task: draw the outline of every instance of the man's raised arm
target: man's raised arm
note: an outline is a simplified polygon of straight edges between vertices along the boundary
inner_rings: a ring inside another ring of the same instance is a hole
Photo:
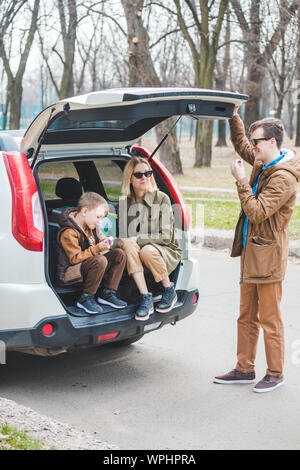
[[[253,166],[255,159],[254,155],[251,148],[250,142],[246,136],[244,124],[237,112],[239,107],[240,106],[236,106],[234,110],[234,116],[229,120],[231,140],[233,144],[235,151],[239,154],[242,159],[248,163]]]

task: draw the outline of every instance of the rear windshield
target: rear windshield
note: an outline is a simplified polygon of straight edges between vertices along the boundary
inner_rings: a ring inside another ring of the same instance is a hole
[[[58,162],[46,162],[41,164],[38,169],[38,174],[41,188],[46,201],[61,199],[62,206],[64,201],[61,195],[57,196],[56,189],[59,182],[62,178],[76,180],[82,189],[81,192],[88,191],[93,191],[99,193],[109,201],[116,203],[121,195],[122,177],[122,170],[127,161],[102,158],[94,161],[87,160],[83,161],[69,162],[62,161]],[[75,202],[76,196],[70,198]]]
[[[48,131],[54,131],[66,129],[106,129],[123,130],[136,123],[138,120],[105,120],[87,121],[70,119],[66,116],[61,116],[52,123],[48,129]]]

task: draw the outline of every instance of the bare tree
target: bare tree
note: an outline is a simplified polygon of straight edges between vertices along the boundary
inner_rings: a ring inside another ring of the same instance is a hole
[[[297,72],[296,70],[297,84],[298,86],[296,91],[297,105],[297,115],[296,136],[295,146],[300,146],[300,36],[299,34],[298,41],[297,64]],[[298,31],[300,31],[300,7],[298,10]]]
[[[76,39],[76,35],[78,23],[77,10],[77,0],[56,0],[56,6],[59,17],[59,29],[57,38],[55,44],[51,47],[51,52],[54,52],[59,61],[62,66],[62,73],[59,74],[55,73],[58,64],[51,65],[51,54],[47,49],[44,38],[45,34],[45,30],[54,29],[53,25],[50,29],[49,26],[46,22],[44,31],[39,30],[39,36],[42,56],[45,63],[53,85],[59,98],[62,99],[74,95],[74,83],[73,68],[75,55]],[[47,15],[47,22],[50,16],[51,15]]]
[[[0,56],[3,62],[7,78],[10,107],[10,114],[9,125],[10,129],[19,129],[21,117],[21,107],[23,91],[22,83],[30,51],[32,46],[37,25],[40,0],[34,0],[33,9],[29,6],[31,18],[30,23],[22,32],[22,38],[20,46],[20,52],[16,74],[14,73],[9,56],[8,57],[6,46],[6,34],[12,34],[13,29],[15,34],[17,26],[13,26],[13,21],[18,13],[22,10],[25,4],[29,2],[15,0],[10,2],[5,1],[1,3],[0,36]]]
[[[135,86],[156,87],[161,86],[161,82],[155,69],[150,52],[149,45],[150,38],[147,30],[143,23],[143,12],[144,0],[121,0],[124,10],[127,22],[128,54],[130,65],[130,78],[129,82],[130,86]],[[168,138],[160,149],[160,158],[170,171],[174,174],[182,173],[182,167],[179,153],[179,149],[175,132],[171,132]],[[161,140],[171,127],[173,123],[172,118],[159,124],[155,129],[158,140]]]
[[[216,75],[215,79],[216,83],[216,88],[220,90],[225,90],[226,86],[228,71],[230,63],[230,33],[231,29],[230,18],[230,13],[227,9],[226,16],[225,41],[225,51],[222,63],[221,61],[217,61],[216,66]],[[218,120],[218,138],[216,146],[227,146],[226,141],[226,120]]]
[[[296,67],[296,57],[294,44],[297,42],[297,33],[288,31],[282,33],[282,39],[280,43],[280,46],[272,56],[269,68],[269,73],[272,81],[275,94],[277,98],[277,107],[275,117],[279,119],[281,118],[283,108],[284,100],[292,85],[292,83],[295,77]]]
[[[124,55],[124,41],[127,41],[127,33],[121,23],[124,22],[124,14],[121,4],[112,5],[106,0],[99,0],[101,1],[84,2],[83,6],[88,13],[89,22],[93,33],[90,37],[90,41],[86,41],[85,51],[86,50],[85,58],[89,74],[85,83],[90,81],[90,89],[93,91],[115,86],[128,86],[128,77],[130,69],[127,58]],[[84,69],[84,62],[82,61],[81,69]],[[78,50],[83,47],[79,45]]]
[[[260,114],[260,105],[262,94],[262,85],[267,71],[267,67],[270,62],[272,57],[282,38],[282,34],[292,18],[299,3],[299,0],[294,0],[291,2],[287,0],[279,0],[278,5],[278,20],[270,39],[265,41],[265,48],[261,48],[263,31],[262,26],[263,19],[262,4],[261,0],[250,0],[250,18],[248,22],[244,9],[245,4],[238,0],[230,0],[242,32],[247,54],[248,74],[246,82],[246,92],[250,97],[246,107],[245,118],[245,125],[247,129],[251,123],[259,118]]]
[[[176,8],[178,23],[190,48],[192,56],[195,79],[195,86],[202,88],[213,88],[213,82],[221,30],[225,14],[228,4],[228,0],[221,0],[217,2],[214,0],[201,0],[198,8],[193,0],[174,0]],[[195,163],[195,167],[207,166],[211,166],[212,151],[213,121],[209,120],[198,121],[196,136],[195,147],[196,148]],[[190,15],[189,20],[194,22],[197,34],[193,35],[190,31],[188,25],[184,12],[186,6]]]

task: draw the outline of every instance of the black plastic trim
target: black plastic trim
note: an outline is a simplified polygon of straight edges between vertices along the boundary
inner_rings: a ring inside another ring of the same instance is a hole
[[[116,338],[102,343],[116,342],[131,338],[151,331],[144,331],[145,325],[161,322],[160,328],[170,323],[174,324],[190,315],[196,310],[198,303],[193,304],[194,295],[199,293],[197,289],[186,291],[177,291],[179,299],[175,307],[168,313],[160,314],[156,312],[145,322],[135,320],[134,316],[137,307],[133,306],[118,312],[114,311],[110,313],[86,317],[72,317],[71,315],[46,317],[37,323],[33,328],[13,330],[4,330],[0,331],[0,340],[5,343],[7,350],[30,349],[34,348],[51,349],[69,348],[83,346],[90,346],[100,344],[98,341],[98,336],[117,331],[121,332]],[[55,333],[47,337],[42,334],[42,328],[45,323],[51,323],[55,329]]]

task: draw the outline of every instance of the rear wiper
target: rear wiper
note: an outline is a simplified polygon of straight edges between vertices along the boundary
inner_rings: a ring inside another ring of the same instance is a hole
[[[154,155],[167,138],[173,129],[177,124],[181,118],[182,116],[181,114],[172,126],[167,133],[162,139],[154,150],[150,156],[148,160],[148,162],[152,162],[151,161]]]

